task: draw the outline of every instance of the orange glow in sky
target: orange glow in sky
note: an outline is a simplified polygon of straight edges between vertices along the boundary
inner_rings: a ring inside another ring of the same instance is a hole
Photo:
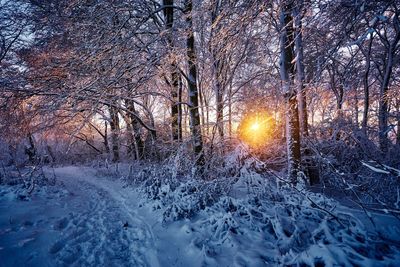
[[[247,115],[242,119],[238,128],[238,133],[239,137],[243,142],[247,144],[253,148],[258,148],[268,143],[267,142],[271,139],[274,125],[273,124],[273,118],[269,117],[266,113],[253,113]]]

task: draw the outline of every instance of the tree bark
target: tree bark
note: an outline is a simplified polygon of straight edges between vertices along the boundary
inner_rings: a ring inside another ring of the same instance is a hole
[[[186,21],[188,29],[188,33],[186,42],[187,48],[187,54],[189,71],[188,80],[187,78],[188,85],[189,103],[190,125],[191,132],[193,143],[193,150],[196,156],[196,165],[201,167],[205,164],[205,160],[203,150],[203,143],[201,131],[199,108],[199,94],[197,84],[197,68],[196,64],[197,60],[195,49],[192,16],[192,0],[186,0],[185,3],[184,13],[186,16]]]
[[[368,45],[368,49],[365,56],[366,56],[365,71],[363,79],[364,95],[363,116],[361,126],[362,130],[365,135],[367,135],[368,118],[369,108],[369,75],[371,63],[371,57],[370,59],[371,54],[371,50],[373,41],[373,36],[374,35],[370,34],[370,39]]]
[[[220,61],[219,59],[215,59],[217,55],[214,55],[214,62],[215,82],[216,106],[216,111],[217,115],[216,122],[219,135],[222,139],[224,136],[224,128],[223,123],[224,113],[223,115],[224,101],[223,97],[224,95],[224,91],[221,84],[222,84],[220,80],[221,78],[221,70]]]
[[[394,62],[394,59],[398,44],[400,40],[400,24],[398,16],[400,12],[396,7],[396,13],[393,17],[393,22],[395,33],[396,33],[392,41],[386,39],[387,53],[387,58],[385,61],[385,66],[383,78],[380,88],[379,105],[378,117],[379,133],[379,142],[380,148],[382,152],[387,152],[389,144],[388,135],[388,127],[389,99],[388,100],[389,84],[391,79]]]
[[[229,137],[232,137],[232,87],[233,86],[229,85],[228,94],[228,129]]]
[[[356,86],[354,89],[353,87],[354,93],[354,122],[357,128],[359,127],[359,117],[358,119],[359,111],[359,104],[358,91]]]
[[[125,114],[121,114],[126,124],[126,130],[127,148],[127,153],[128,157],[133,157],[134,159],[136,158],[134,142],[133,132],[129,117]]]
[[[109,107],[110,119],[111,136],[112,146],[112,161],[117,163],[120,159],[119,148],[119,139],[120,129],[118,111],[116,107],[112,106]]]
[[[341,77],[339,71],[335,62],[334,62],[327,68],[328,72],[330,85],[330,89],[331,89],[335,96],[336,102],[336,109],[335,120],[339,123],[341,123],[343,117],[342,106],[343,108],[344,92],[343,83],[341,82],[340,77]],[[337,80],[337,74],[339,77],[339,83]]]
[[[26,146],[25,149],[25,153],[28,157],[28,162],[32,164],[35,164],[37,160],[37,152],[35,144],[33,137],[33,136],[29,131],[27,138],[28,138],[29,146]]]
[[[110,150],[108,140],[108,126],[107,121],[104,121],[105,127],[104,135],[103,138],[103,142],[106,152],[107,156],[108,155],[110,154]]]
[[[388,98],[389,84],[391,77],[393,65],[394,47],[392,43],[391,43],[389,48],[387,61],[386,62],[386,66],[383,79],[380,88],[378,119],[379,129],[379,140],[380,148],[382,152],[387,152],[388,146],[389,141],[387,136],[388,134],[387,128],[388,122],[388,111],[389,113],[388,104]]]
[[[221,48],[220,51],[220,55],[218,55],[218,51],[216,47],[216,40],[214,40],[214,35],[215,27],[212,27],[211,31],[210,42],[210,47],[209,49],[212,55],[213,64],[214,88],[216,100],[216,126],[221,140],[224,136],[224,128],[223,123],[224,113],[223,115],[224,101],[223,97],[224,95],[224,88],[222,84],[222,67],[223,65],[221,61]],[[220,13],[220,2],[221,1],[217,0],[213,2],[213,7],[211,15],[211,24],[215,26],[215,23]]]
[[[134,104],[132,101],[126,100],[126,102],[125,103],[129,112],[127,124],[128,122],[130,125],[129,129],[130,128],[132,132],[133,136],[131,146],[133,149],[135,153],[135,159],[140,160],[138,159],[143,159],[144,155],[144,143],[141,136],[141,128],[140,123],[139,123],[134,115],[136,112]]]
[[[288,168],[288,175],[291,182],[295,185],[297,182],[300,169],[301,156],[300,151],[300,130],[297,97],[296,91],[294,87],[294,35],[292,11],[293,11],[293,1],[283,1],[281,8],[280,21],[281,28],[280,45],[281,54],[280,65],[280,73],[283,90],[285,96],[286,108],[286,136],[287,146]]]
[[[135,145],[134,132],[132,127],[131,118],[128,113],[124,113],[122,112],[120,113],[125,122],[126,126],[126,130],[127,146],[127,154],[128,156],[134,158],[132,159],[137,159],[137,155]]]
[[[178,106],[178,140],[181,141],[183,140],[182,126],[183,114],[182,106],[180,103]],[[181,76],[179,76],[179,80],[178,97],[178,102],[181,103],[182,103],[182,92],[183,84]]]
[[[203,125],[203,132],[205,129],[206,133],[204,134],[208,134],[207,129],[208,128],[204,126],[208,126],[206,120],[205,113],[204,108],[205,110],[205,106],[203,94],[201,83],[198,84],[199,107],[199,111],[201,116],[200,117],[200,124]]]
[[[395,105],[396,105],[397,117],[397,127],[396,140],[396,144],[399,145],[400,145],[400,99],[397,99]]]
[[[174,50],[174,45],[172,37],[172,31],[174,20],[174,7],[173,9],[174,1],[172,0],[163,0],[165,22],[166,22],[165,26],[167,33],[167,38],[166,38],[168,46],[169,54],[171,62],[170,67],[171,83],[170,81],[172,103],[171,104],[171,125],[172,139],[175,141],[179,141],[180,130],[179,119],[179,111],[180,101],[178,101],[179,93],[179,75],[177,68],[177,64],[173,54]]]
[[[304,63],[303,48],[302,25],[302,16],[301,14],[303,6],[303,0],[298,0],[294,9],[295,34],[295,42],[296,60],[297,92],[300,126],[303,136],[308,136],[308,118],[306,96],[305,78]]]

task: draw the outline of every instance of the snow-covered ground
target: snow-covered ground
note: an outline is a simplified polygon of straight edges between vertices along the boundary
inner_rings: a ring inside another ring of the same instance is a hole
[[[31,196],[27,196],[22,188],[15,186],[0,186],[0,266],[263,266],[288,264],[301,262],[311,265],[321,263],[328,265],[338,264],[344,266],[354,264],[374,266],[395,266],[400,263],[400,221],[392,216],[381,214],[373,214],[377,228],[369,224],[365,214],[356,210],[340,206],[335,208],[342,216],[349,215],[349,225],[342,227],[333,220],[310,208],[300,209],[289,203],[293,209],[281,205],[283,200],[276,199],[276,203],[251,200],[259,203],[248,205],[249,201],[241,192],[248,190],[244,184],[238,181],[236,189],[232,191],[237,198],[222,197],[218,205],[203,210],[191,218],[174,221],[165,221],[165,213],[157,201],[147,200],[133,188],[125,185],[119,179],[102,177],[95,169],[87,167],[64,167],[55,169],[57,185],[38,188]]]
[[[157,255],[154,249],[154,237],[150,227],[137,212],[137,201],[136,196],[131,190],[123,189],[119,183],[96,178],[93,171],[87,168],[67,167],[56,169],[56,174],[60,183],[57,187],[47,187],[37,192],[27,201],[17,200],[18,196],[12,188],[2,187],[0,200],[0,266],[61,266],[65,265],[86,266],[159,266]]]

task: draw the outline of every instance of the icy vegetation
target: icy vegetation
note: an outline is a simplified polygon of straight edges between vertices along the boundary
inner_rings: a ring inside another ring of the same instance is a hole
[[[337,202],[322,195],[282,184],[279,177],[260,175],[250,167],[258,164],[249,158],[243,165],[237,176],[220,178],[206,182],[184,177],[169,178],[177,171],[170,164],[163,168],[152,168],[143,170],[137,177],[147,177],[140,187],[147,198],[143,203],[162,214],[164,226],[168,228],[172,221],[184,220],[186,224],[183,228],[190,237],[190,249],[201,251],[199,266],[207,265],[216,266],[262,266],[266,265],[347,266],[356,265],[361,266],[396,265],[400,260],[400,220],[389,215],[374,213],[372,221],[359,210],[346,207]],[[229,162],[240,167],[240,162]],[[277,188],[277,182],[282,185]]]
[[[125,164],[60,167],[53,169],[46,166],[36,179],[44,181],[29,193],[30,185],[3,176],[3,183],[0,188],[0,266],[325,266],[396,266],[400,260],[400,223],[398,218],[389,214],[374,212],[365,213],[359,208],[346,206],[321,194],[311,192],[300,185],[294,188],[285,183],[275,171],[258,173],[259,164],[251,157],[243,160],[240,151],[223,160],[226,166],[240,166],[234,169],[224,168],[215,171],[216,176],[223,169],[226,175],[203,181],[186,170],[184,156],[177,152],[181,165],[172,164],[176,158],[172,158],[163,165],[140,164],[130,165]],[[15,185],[6,184],[5,181],[14,181]],[[23,174],[31,173],[27,168]]]
[[[209,266],[244,267],[255,266],[400,266],[400,78],[400,0],[241,0],[118,0],[0,0],[0,267],[105,266],[197,267]]]

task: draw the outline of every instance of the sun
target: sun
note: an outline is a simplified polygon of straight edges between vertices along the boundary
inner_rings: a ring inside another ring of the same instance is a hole
[[[260,125],[259,122],[256,121],[255,123],[254,121],[250,127],[251,130],[254,131],[258,131],[260,129]]]
[[[274,125],[272,117],[268,116],[266,112],[255,112],[257,113],[246,114],[242,119],[239,125],[238,130],[238,135],[240,139],[251,147],[255,149],[260,148],[267,144],[272,138]]]

